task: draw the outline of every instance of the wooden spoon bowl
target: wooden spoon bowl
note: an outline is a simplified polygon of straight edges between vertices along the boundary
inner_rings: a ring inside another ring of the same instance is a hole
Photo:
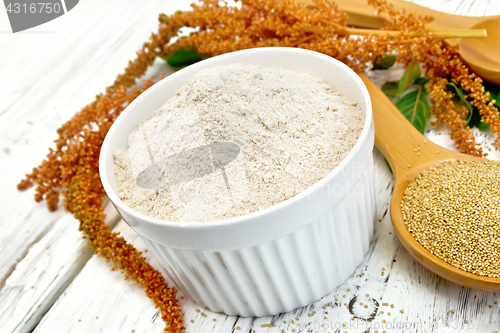
[[[500,17],[494,17],[476,24],[471,27],[473,29],[485,29],[488,35],[487,38],[481,38],[461,39],[459,43],[459,53],[462,58],[470,67],[475,73],[493,83],[500,84]]]
[[[496,292],[500,291],[500,278],[492,278],[480,276],[464,271],[449,264],[430,253],[410,234],[404,222],[400,204],[406,187],[419,176],[421,172],[443,161],[464,160],[476,160],[480,161],[484,159],[471,156],[451,151],[431,142],[413,127],[383,92],[367,77],[363,73],[361,77],[368,89],[372,100],[375,131],[375,142],[377,147],[387,159],[395,177],[395,182],[390,207],[391,220],[397,235],[403,245],[416,260],[433,272],[446,279],[463,286],[480,290]]]

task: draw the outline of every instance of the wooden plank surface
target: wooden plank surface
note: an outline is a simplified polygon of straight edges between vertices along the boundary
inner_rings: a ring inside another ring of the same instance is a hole
[[[78,231],[77,221],[61,209],[52,213],[32,200],[33,190],[21,193],[14,188],[22,176],[41,161],[56,136],[56,129],[112,82],[150,33],[157,28],[157,15],[188,7],[186,1],[156,1],[140,2],[110,0],[106,1],[82,1],[69,13],[30,32],[11,34],[5,12],[0,9],[0,75],[2,82],[0,93],[0,193],[2,205],[0,218],[0,332],[29,332],[36,326],[35,332],[161,332],[164,325],[152,303],[138,286],[124,280],[120,272],[110,272],[110,265],[100,258],[94,257]],[[367,330],[395,331],[396,324],[406,324],[409,332],[442,331],[448,322],[449,332],[471,331],[492,332],[500,328],[499,294],[474,291],[444,281],[415,262],[401,246],[394,233],[386,212],[392,185],[392,178],[379,154],[375,153],[377,170],[378,211],[382,221],[377,224],[376,235],[370,254],[351,277],[333,293],[307,307],[275,317],[241,318],[215,314],[203,309],[206,318],[196,311],[199,307],[186,299],[182,300],[188,332],[220,332],[245,331],[268,332],[320,330],[323,323],[325,331],[363,332]],[[500,15],[500,1],[420,0],[415,2],[443,11],[472,15]],[[137,247],[144,248],[142,241],[121,221],[116,228]],[[427,135],[446,146],[452,143],[443,131],[437,130]],[[159,61],[151,72],[156,73],[167,68]],[[150,258],[152,264],[158,266],[154,258]]]
[[[0,216],[0,332],[29,332],[91,257],[92,253],[78,231],[78,222],[62,208],[55,212],[49,212],[44,203],[39,204],[33,201],[33,189],[22,192],[17,191],[16,184],[44,158],[57,135],[55,131],[85,105],[93,100],[96,94],[103,91],[123,69],[152,31],[157,29],[157,17],[159,12],[173,13],[177,8],[189,9],[185,1],[150,1],[148,6],[130,6],[118,1],[83,1],[67,14],[53,21],[29,31],[11,34],[5,10],[0,8],[0,76],[2,80],[0,93],[0,168],[2,175],[0,182],[1,209]],[[155,71],[168,70],[166,66]]]

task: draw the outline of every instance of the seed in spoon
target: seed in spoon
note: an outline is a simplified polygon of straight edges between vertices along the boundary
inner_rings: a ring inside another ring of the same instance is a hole
[[[500,277],[500,163],[495,161],[463,161],[443,162],[423,172],[405,189],[401,205],[403,218],[410,234],[427,250],[446,262],[465,271],[481,276]]]

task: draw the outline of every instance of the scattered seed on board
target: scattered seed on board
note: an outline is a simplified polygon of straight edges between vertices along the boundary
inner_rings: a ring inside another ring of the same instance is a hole
[[[402,215],[409,232],[422,246],[439,258],[460,269],[481,276],[500,278],[500,247],[498,241],[500,237],[500,162],[484,160],[486,161],[463,161],[443,162],[422,172],[406,189],[401,203]]]

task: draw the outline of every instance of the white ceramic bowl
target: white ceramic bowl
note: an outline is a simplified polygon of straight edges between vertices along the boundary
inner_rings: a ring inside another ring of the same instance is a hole
[[[373,233],[375,216],[375,205],[372,152],[374,144],[374,131],[370,98],[368,92],[361,79],[344,64],[326,55],[301,49],[276,47],[239,51],[211,58],[182,69],[154,85],[132,102],[116,120],[106,137],[102,147],[99,164],[100,175],[105,191],[125,221],[142,237],[169,277],[186,296],[216,312],[223,312],[230,315],[253,316],[272,315],[306,305],[331,292],[349,276],[362,261],[368,250]],[[129,134],[143,119],[148,119],[196,73],[202,69],[232,63],[256,64],[265,67],[286,68],[301,72],[307,72],[320,77],[351,100],[358,102],[367,117],[360,138],[346,158],[328,175],[310,188],[289,200],[263,210],[239,217],[213,222],[172,222],[150,217],[136,211],[121,201],[117,194],[113,154],[116,149],[126,148]]]

